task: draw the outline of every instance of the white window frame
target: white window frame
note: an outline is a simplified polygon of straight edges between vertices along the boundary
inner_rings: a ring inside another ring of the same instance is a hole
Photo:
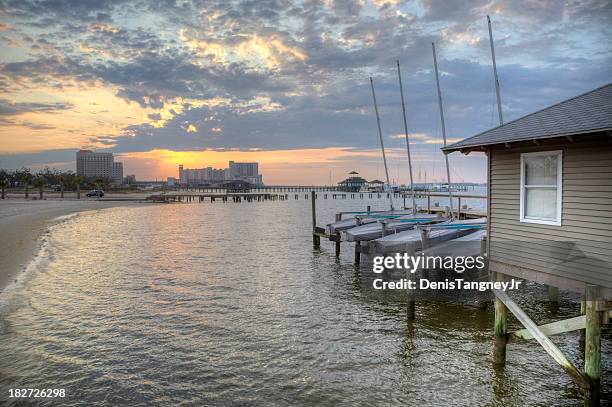
[[[562,183],[563,177],[562,170],[563,164],[562,166],[563,150],[553,150],[551,151],[543,151],[527,153],[522,153],[520,156],[520,222],[527,223],[543,224],[547,225],[560,226],[562,225]],[[558,166],[557,171],[557,182],[556,186],[557,190],[557,201],[556,216],[554,220],[530,217],[525,217],[525,210],[526,188],[531,187],[554,187],[550,185],[531,185],[527,187],[525,185],[525,158],[532,156],[548,156],[550,155],[557,155],[557,162]]]

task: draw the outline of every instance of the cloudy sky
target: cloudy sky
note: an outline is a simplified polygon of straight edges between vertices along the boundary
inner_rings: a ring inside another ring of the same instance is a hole
[[[374,76],[391,176],[398,182],[407,182],[408,174],[395,60],[401,61],[416,178],[427,181],[442,179],[444,173],[431,44],[436,42],[449,140],[458,140],[497,125],[497,116],[486,17],[489,13],[492,19],[505,119],[510,120],[612,81],[612,3],[608,0],[528,1],[360,0],[136,1],[0,0],[0,168],[28,166],[74,169],[74,152],[81,147],[114,152],[124,161],[125,173],[135,173],[140,180],[176,176],[176,165],[225,167],[228,160],[258,160],[266,183],[335,183],[354,168],[368,178],[380,178],[384,175],[368,78]],[[484,157],[451,155],[452,177],[457,181],[484,181]]]

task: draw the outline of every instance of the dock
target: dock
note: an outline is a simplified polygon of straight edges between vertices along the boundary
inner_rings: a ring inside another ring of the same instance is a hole
[[[397,200],[402,200],[402,206],[405,210],[411,196],[408,192],[395,193],[385,192],[340,192],[334,189],[330,190],[323,189],[319,190],[312,189],[306,193],[293,189],[282,190],[290,187],[270,187],[271,191],[279,188],[279,192],[259,192],[258,188],[254,191],[233,192],[225,189],[214,189],[201,188],[193,190],[162,192],[148,196],[146,201],[163,202],[189,202],[208,203],[220,202],[227,203],[275,201],[293,201],[313,199],[334,200],[350,200],[367,199],[371,200],[380,199],[386,200],[391,197]],[[480,209],[475,209],[466,204],[467,200],[486,200],[486,196],[465,194],[459,195],[454,194],[453,198],[456,219],[472,219],[486,217],[486,204]],[[437,214],[442,214],[447,212],[446,205],[441,205],[448,199],[448,195],[444,193],[418,192],[414,197],[425,201],[419,211],[420,213]],[[343,212],[339,212],[340,218],[341,219]]]

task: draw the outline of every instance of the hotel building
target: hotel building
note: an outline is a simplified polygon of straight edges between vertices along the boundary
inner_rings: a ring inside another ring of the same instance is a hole
[[[180,185],[206,185],[219,184],[228,181],[245,181],[253,185],[262,185],[262,177],[258,172],[258,162],[245,163],[241,163],[230,161],[227,169],[215,169],[211,167],[196,169],[187,169],[181,164],[178,169]]]
[[[90,150],[79,150],[76,154],[76,169],[77,175],[87,178],[99,177],[108,179],[117,184],[123,184],[123,162],[115,162],[112,153],[104,153],[94,152]]]

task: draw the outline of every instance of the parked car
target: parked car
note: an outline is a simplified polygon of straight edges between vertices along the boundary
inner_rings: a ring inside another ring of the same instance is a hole
[[[104,195],[104,191],[100,190],[90,190],[86,195],[86,197],[103,197]]]

